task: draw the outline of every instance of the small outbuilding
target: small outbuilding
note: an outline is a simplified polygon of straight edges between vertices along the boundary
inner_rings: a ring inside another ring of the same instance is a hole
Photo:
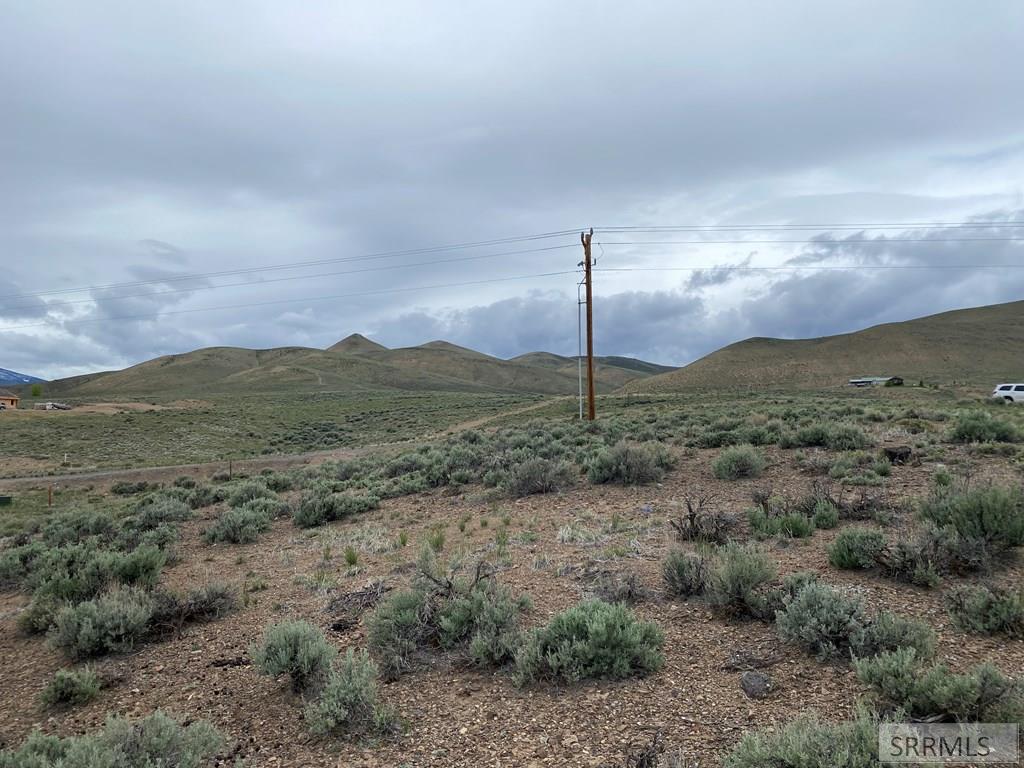
[[[17,409],[20,400],[19,396],[6,390],[0,390],[0,410],[12,410]]]
[[[904,382],[903,378],[898,376],[867,376],[848,380],[848,385],[858,387],[881,386],[902,386]]]

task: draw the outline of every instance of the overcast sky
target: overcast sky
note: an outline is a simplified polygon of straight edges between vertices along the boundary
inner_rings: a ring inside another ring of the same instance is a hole
[[[394,347],[443,338],[504,357],[539,349],[576,353],[576,275],[570,274],[581,258],[576,231],[582,227],[689,225],[845,225],[972,221],[988,226],[960,230],[868,229],[709,232],[597,232],[598,269],[595,278],[596,351],[680,365],[746,336],[812,337],[962,307],[1024,298],[1024,269],[981,266],[1024,263],[1024,228],[1004,224],[1024,220],[1024,5],[1019,0],[887,2],[388,2],[0,2],[0,366],[48,378],[124,366],[159,355],[212,345],[324,347],[355,331]],[[372,254],[562,231],[570,235],[466,249],[343,261]],[[320,264],[236,273],[301,262]]]

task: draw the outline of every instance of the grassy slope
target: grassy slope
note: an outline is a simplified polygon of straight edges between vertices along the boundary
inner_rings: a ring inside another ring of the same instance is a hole
[[[302,392],[325,391],[349,393],[385,391],[430,391],[564,395],[577,391],[577,371],[574,359],[550,355],[555,365],[503,360],[444,342],[431,342],[422,346],[391,350],[355,334],[326,350],[298,347],[257,350],[228,347],[216,347],[157,358],[122,370],[47,383],[45,397],[109,399],[151,396],[204,397],[214,394],[243,394],[266,392]],[[599,364],[597,369],[598,391],[611,392],[644,373],[646,364],[638,362],[639,368]]]
[[[962,382],[988,385],[995,382],[1024,380],[1024,301],[948,312],[908,321],[879,325],[857,332],[813,339],[793,340],[753,338],[727,346],[681,369],[626,385],[624,392],[669,392],[690,389],[774,386],[783,387],[813,387],[843,385],[849,378],[861,375],[900,375],[911,384],[919,379],[935,382]]]

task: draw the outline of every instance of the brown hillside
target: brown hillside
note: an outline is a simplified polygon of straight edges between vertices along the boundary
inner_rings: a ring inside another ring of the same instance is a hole
[[[990,384],[999,381],[1015,381],[1024,379],[1024,301],[953,311],[902,322],[890,323],[847,334],[810,339],[794,340],[755,337],[725,347],[675,371],[632,382],[623,387],[625,392],[667,392],[707,388],[806,387],[843,386],[849,378],[865,375],[899,375],[908,381],[951,382]]]
[[[358,354],[370,352],[375,352],[386,351],[388,348],[358,333],[353,333],[330,347],[326,351],[347,354]]]

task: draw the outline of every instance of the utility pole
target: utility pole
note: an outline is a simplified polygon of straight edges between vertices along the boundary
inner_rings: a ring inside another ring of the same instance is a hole
[[[596,416],[594,372],[593,359],[593,317],[592,294],[592,270],[591,243],[593,232],[592,228],[586,233],[581,233],[581,241],[584,251],[584,260],[580,265],[584,267],[585,275],[587,346],[588,409],[587,414],[587,419],[593,421]]]

